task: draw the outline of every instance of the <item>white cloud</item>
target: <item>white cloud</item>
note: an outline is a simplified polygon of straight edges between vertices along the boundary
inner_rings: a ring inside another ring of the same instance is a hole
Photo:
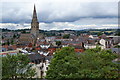
[[[67,1],[75,2],[73,1],[78,2],[118,2],[120,0],[49,0],[50,1],[54,2],[52,1],[57,2],[61,2],[62,1],[67,2],[65,1],[69,2]],[[43,1],[47,2],[48,0],[1,0],[1,2],[34,2]]]
[[[118,23],[117,17],[118,13],[118,0],[79,0],[2,0],[0,6],[2,5],[2,11],[0,11],[0,16],[1,14],[3,18],[3,22],[7,22],[5,23],[0,23],[1,28],[18,29],[26,28],[30,28],[30,24],[32,17],[33,8],[34,2],[36,5],[38,16],[40,23],[40,29],[45,30],[55,30],[72,29],[76,30],[92,28],[113,28],[117,28],[116,24]],[[46,22],[50,22],[51,23],[46,23]],[[114,27],[113,26],[114,24]]]
[[[30,24],[21,24],[9,23],[0,23],[0,28],[6,28],[14,30],[19,29],[21,29],[30,28]]]
[[[118,11],[117,7],[118,8],[117,4],[119,3],[115,2],[86,2],[82,2],[71,0],[72,1],[64,0],[60,1],[52,0],[49,1],[39,0],[36,4],[38,16],[39,17],[39,21],[44,22],[64,22],[68,21],[69,22],[78,20],[82,17],[117,17]],[[3,2],[2,7],[3,10],[2,11],[0,14],[2,13],[3,21],[4,22],[11,22],[15,23],[26,22],[30,22],[31,20],[32,15],[33,7],[34,2],[30,2],[32,1],[28,2]],[[24,0],[26,1],[28,0]]]
[[[90,29],[117,29],[118,27],[118,25],[116,24],[112,24],[98,25],[94,24],[82,25],[75,24],[68,22],[54,22],[52,23],[40,23],[39,25],[39,29],[44,30],[63,30],[68,29],[75,30]],[[31,26],[30,24],[21,24],[7,23],[0,23],[0,28],[6,28],[15,30],[16,29],[28,29],[29,28],[30,30]]]

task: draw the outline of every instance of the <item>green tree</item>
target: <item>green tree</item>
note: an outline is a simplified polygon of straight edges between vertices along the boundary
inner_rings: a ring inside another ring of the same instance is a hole
[[[2,76],[3,80],[5,78],[15,79],[20,78],[24,78],[33,77],[35,74],[35,70],[31,68],[33,66],[29,64],[30,61],[27,55],[23,55],[19,53],[20,54],[14,55],[8,55],[2,58]]]
[[[80,54],[80,58],[79,61],[80,65],[80,69],[78,73],[79,73],[81,78],[102,78],[106,79],[111,78],[118,78],[118,71],[115,70],[118,70],[118,64],[113,63],[112,60],[113,60],[118,57],[116,56],[118,55],[114,55],[111,51],[107,50],[102,50],[99,48],[95,48],[97,49],[89,49],[84,52],[86,54]]]
[[[117,45],[113,48],[120,48],[120,45]]]
[[[61,41],[56,41],[56,45],[59,46],[61,45]]]
[[[23,30],[22,33],[26,33],[26,30]]]
[[[12,37],[11,42],[12,46],[14,43],[14,39]]]
[[[65,39],[68,39],[70,36],[70,34],[67,34],[63,35],[64,40]]]
[[[71,79],[82,78],[102,78],[106,79],[111,78],[118,78],[118,64],[113,63],[112,60],[113,60],[118,57],[116,56],[118,55],[113,54],[111,51],[107,50],[100,50],[102,49],[98,47],[94,49],[89,49],[84,52],[85,53],[78,54],[74,52],[74,48],[68,47],[66,47],[59,50],[55,53],[54,58],[53,58],[49,67],[49,71],[48,69],[46,78],[51,79],[63,79],[68,78],[66,79],[73,78]]]
[[[54,58],[53,58],[49,67],[50,68],[47,72],[47,74],[46,78],[53,79],[57,79],[68,78],[72,78],[74,73],[75,75],[78,70],[78,67],[74,66],[77,65],[76,60],[77,62],[76,54],[75,56],[74,48],[70,47],[65,47],[63,48],[62,49],[57,51],[54,56]]]
[[[120,31],[119,28],[116,32],[115,36],[120,36]]]
[[[10,43],[8,39],[6,44],[9,45],[10,45]]]
[[[4,39],[3,35],[2,38],[3,39]]]
[[[100,36],[102,35],[102,32],[98,32],[97,35]]]
[[[2,43],[2,46],[6,44],[7,43]]]
[[[14,38],[18,37],[14,34],[13,37]]]

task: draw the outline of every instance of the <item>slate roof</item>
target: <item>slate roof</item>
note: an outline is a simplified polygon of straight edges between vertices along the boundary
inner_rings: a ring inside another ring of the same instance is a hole
[[[45,60],[49,60],[49,61],[54,57],[52,56],[47,56],[46,55]]]
[[[107,48],[108,51],[108,49],[112,50],[113,53],[116,53],[120,55],[120,48]]]
[[[85,49],[81,46],[75,45],[76,46],[72,45],[68,45],[75,48],[76,49]]]
[[[43,59],[44,57],[42,55],[38,54],[29,54],[28,56],[30,59],[31,60]]]

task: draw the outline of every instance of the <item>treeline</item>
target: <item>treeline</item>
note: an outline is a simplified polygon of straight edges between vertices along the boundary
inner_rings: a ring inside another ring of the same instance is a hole
[[[119,76],[119,62],[114,62],[114,59],[118,58],[118,55],[114,54],[109,50],[100,50],[102,49],[98,47],[94,49],[88,49],[83,53],[75,53],[74,48],[72,47],[65,47],[61,49],[59,49],[57,50],[54,55],[53,59],[52,59],[47,72],[47,76],[45,78],[49,80],[77,80],[75,79],[80,80],[80,79],[87,80],[94,80],[98,79],[105,80],[118,80]],[[2,57],[2,76],[3,80],[19,80],[19,78],[21,78],[20,80],[24,80],[27,78],[33,78],[36,74],[35,68],[34,70],[32,67],[34,65],[30,64],[30,58],[29,60],[28,55],[23,55],[19,53],[20,54],[14,55],[9,55]]]
[[[80,32],[78,31],[82,32],[95,31],[119,31],[120,29],[85,29],[83,30],[49,30],[51,31],[44,30],[40,30],[40,32],[60,32],[69,31],[73,31]],[[22,31],[31,30],[29,29],[22,29],[12,30],[5,28],[0,28],[0,30],[4,31],[2,32],[7,31]]]
[[[74,48],[70,47],[66,47],[59,50],[55,53],[54,57],[51,62],[49,66],[49,71],[48,69],[46,78],[52,80],[52,79],[57,80],[77,80],[75,79],[80,80],[80,79],[87,80],[94,80],[92,79],[96,80],[98,79],[105,80],[117,80],[119,77],[118,70],[119,72],[119,65],[117,63],[111,62],[115,59],[119,57],[111,52],[112,51],[106,50],[102,50],[98,47],[94,49],[89,49],[87,50],[83,53],[79,54],[75,53]]]
[[[61,33],[64,33],[66,31],[70,31],[74,33],[75,35],[79,36],[81,34],[85,33],[93,35],[98,35],[98,36],[102,34],[110,35],[114,34],[115,35],[120,35],[120,30],[118,29],[87,29],[83,30],[49,30],[51,31],[43,30],[39,30],[39,33],[41,33],[47,36],[61,36]],[[2,32],[11,32],[9,31],[13,32],[17,32],[26,33],[30,33],[30,29],[22,29],[14,30],[4,29],[0,29]]]

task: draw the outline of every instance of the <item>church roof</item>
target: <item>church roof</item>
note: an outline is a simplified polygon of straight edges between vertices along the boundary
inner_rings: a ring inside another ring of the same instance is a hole
[[[27,38],[25,39],[29,38],[27,39],[32,38],[33,38],[35,37],[31,34],[21,34],[20,36],[20,40],[22,38]]]

